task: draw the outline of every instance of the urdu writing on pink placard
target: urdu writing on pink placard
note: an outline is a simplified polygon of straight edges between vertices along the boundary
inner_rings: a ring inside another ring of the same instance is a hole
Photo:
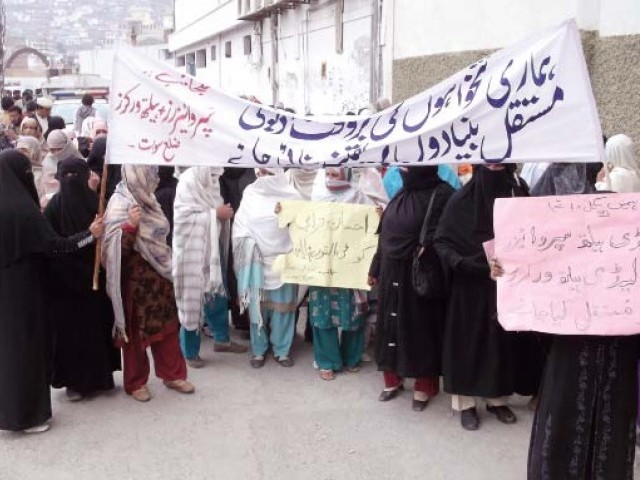
[[[504,329],[514,331],[534,331],[570,335],[628,335],[640,333],[640,285],[638,274],[640,255],[640,194],[604,194],[551,197],[500,199],[496,201],[494,217],[495,241],[495,254],[503,266],[504,276],[498,279],[498,318]]]

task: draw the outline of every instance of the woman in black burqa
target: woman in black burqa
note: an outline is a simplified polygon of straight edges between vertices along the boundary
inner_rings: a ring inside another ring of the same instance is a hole
[[[90,169],[99,176],[102,177],[105,160],[107,144],[107,135],[100,135],[94,140],[88,157],[86,161]],[[112,164],[108,164],[108,174],[105,198],[107,203],[113,194],[116,187],[122,178],[120,165]]]
[[[634,474],[637,398],[637,364],[639,353],[639,336],[589,336],[553,335],[540,391],[540,403],[533,422],[528,463],[528,480],[632,479]],[[590,167],[583,164],[551,164],[543,175],[532,193],[538,196],[596,193],[589,175]]]
[[[429,400],[439,393],[439,378],[441,374],[442,334],[446,310],[445,299],[428,299],[418,295],[412,285],[412,262],[414,254],[419,248],[424,248],[422,255],[436,255],[432,242],[442,212],[454,190],[438,177],[438,167],[409,167],[401,171],[403,187],[387,206],[382,217],[379,232],[379,245],[369,272],[369,284],[379,284],[379,307],[375,354],[378,369],[384,372],[384,389],[379,397],[379,401],[387,401],[396,397],[401,387],[403,378],[415,378],[413,409],[418,412],[425,408]],[[419,237],[432,196],[433,201],[423,245],[419,244]]]
[[[27,157],[15,150],[5,150],[0,155],[0,430],[42,432],[49,428],[48,421],[52,416],[50,396],[50,334],[48,327],[47,277],[47,257],[71,253],[91,244],[103,231],[102,220],[95,220],[91,225],[90,229],[68,238],[62,238],[53,231],[41,213],[30,163]]]
[[[54,258],[50,262],[50,283],[51,303],[50,316],[54,331],[53,373],[52,384],[54,388],[66,387],[68,399],[78,401],[84,396],[114,388],[113,371],[120,369],[120,351],[113,347],[112,332],[114,322],[112,305],[104,290],[104,275],[100,279],[100,291],[93,291],[92,284],[95,248],[89,247],[71,254]],[[62,237],[69,237],[84,231],[90,226],[98,211],[98,196],[88,185],[91,170],[84,160],[72,157],[62,161],[58,167],[57,179],[60,183],[60,191],[52,198],[44,212],[46,218],[55,232]]]
[[[434,242],[450,282],[450,290],[443,346],[443,367],[444,389],[453,395],[452,402],[453,409],[461,412],[461,425],[468,430],[475,430],[480,426],[475,397],[484,397],[487,402],[487,410],[495,415],[503,423],[515,423],[516,417],[507,405],[508,397],[514,393],[536,395],[543,365],[543,350],[538,339],[532,334],[521,334],[505,331],[497,321],[497,299],[496,282],[490,278],[490,270],[483,243],[493,239],[493,208],[496,198],[528,196],[528,188],[525,182],[516,175],[514,165],[482,165],[474,168],[473,179],[451,198],[442,216]]]

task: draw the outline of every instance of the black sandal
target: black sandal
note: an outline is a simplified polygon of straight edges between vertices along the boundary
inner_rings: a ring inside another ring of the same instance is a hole
[[[513,424],[517,422],[517,418],[513,412],[509,407],[505,406],[491,406],[487,405],[487,411],[494,414],[501,423],[508,424]]]

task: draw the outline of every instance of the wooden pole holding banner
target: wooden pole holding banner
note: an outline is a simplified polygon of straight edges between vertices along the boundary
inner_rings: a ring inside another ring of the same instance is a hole
[[[99,291],[99,280],[101,263],[102,247],[102,238],[97,239],[94,262],[93,281],[93,291]],[[104,214],[106,205],[106,191],[108,179],[108,165],[105,160],[103,168],[101,181],[98,214],[101,218]]]

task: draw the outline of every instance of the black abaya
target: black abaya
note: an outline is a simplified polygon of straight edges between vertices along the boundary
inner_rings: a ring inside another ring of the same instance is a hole
[[[453,193],[453,189],[439,179],[436,167],[415,167],[402,172],[404,188],[389,203],[381,220],[379,246],[369,275],[378,278],[379,303],[375,349],[375,357],[379,370],[394,372],[402,377],[419,378],[439,376],[441,372],[442,332],[445,315],[445,299],[426,299],[417,295],[412,286],[412,258],[419,245],[419,237],[431,196],[436,191],[424,245],[426,254],[435,255],[432,240],[440,217],[447,202]]]
[[[56,388],[67,387],[78,393],[87,394],[114,388],[112,372],[120,368],[120,354],[112,343],[113,313],[111,303],[104,289],[104,275],[100,279],[101,289],[96,292],[92,290],[92,282],[95,248],[91,247],[50,261],[51,308],[50,316],[52,320],[54,336],[52,385]],[[83,160],[67,159],[60,163],[58,172],[61,189],[48,204],[45,215],[51,226],[59,235],[69,236],[88,228],[97,212],[98,204],[97,195],[87,187],[89,168]]]
[[[632,479],[634,474],[635,440],[636,435],[638,337],[564,336],[553,336],[541,387],[539,407],[533,423],[529,453],[528,480]],[[550,166],[536,186],[536,195],[564,195],[594,192],[593,186],[588,177],[588,168],[583,164],[555,164]]]
[[[49,360],[50,342],[47,319],[48,310],[45,297],[46,281],[46,255],[57,255],[75,251],[92,242],[91,233],[84,232],[67,239],[60,238],[50,228],[39,210],[37,194],[30,170],[30,162],[25,156],[14,150],[0,152],[0,393],[0,429],[18,431],[40,425],[51,417],[50,390],[49,386],[50,368]]]
[[[638,337],[586,337],[556,336],[551,347],[541,388],[540,403],[533,423],[529,455],[528,480],[567,480],[604,479],[629,480],[633,478],[635,449],[637,398],[637,375]]]
[[[516,180],[509,168],[493,172],[483,166],[475,168],[473,179],[452,197],[445,210],[436,236],[435,245],[450,282],[450,293],[444,332],[443,361],[444,390],[452,394],[493,398],[519,393],[525,395],[535,395],[542,367],[542,355],[537,338],[532,334],[519,334],[505,331],[497,320],[496,283],[489,278],[490,270],[482,244],[493,237],[493,205],[496,198],[527,195],[526,184]],[[531,354],[528,359],[522,352]]]
[[[50,352],[50,333],[47,329],[44,286],[45,282],[44,257],[35,254],[27,256],[0,269],[0,393],[0,429],[5,430],[19,431],[42,424],[52,416],[50,397],[48,359]]]

